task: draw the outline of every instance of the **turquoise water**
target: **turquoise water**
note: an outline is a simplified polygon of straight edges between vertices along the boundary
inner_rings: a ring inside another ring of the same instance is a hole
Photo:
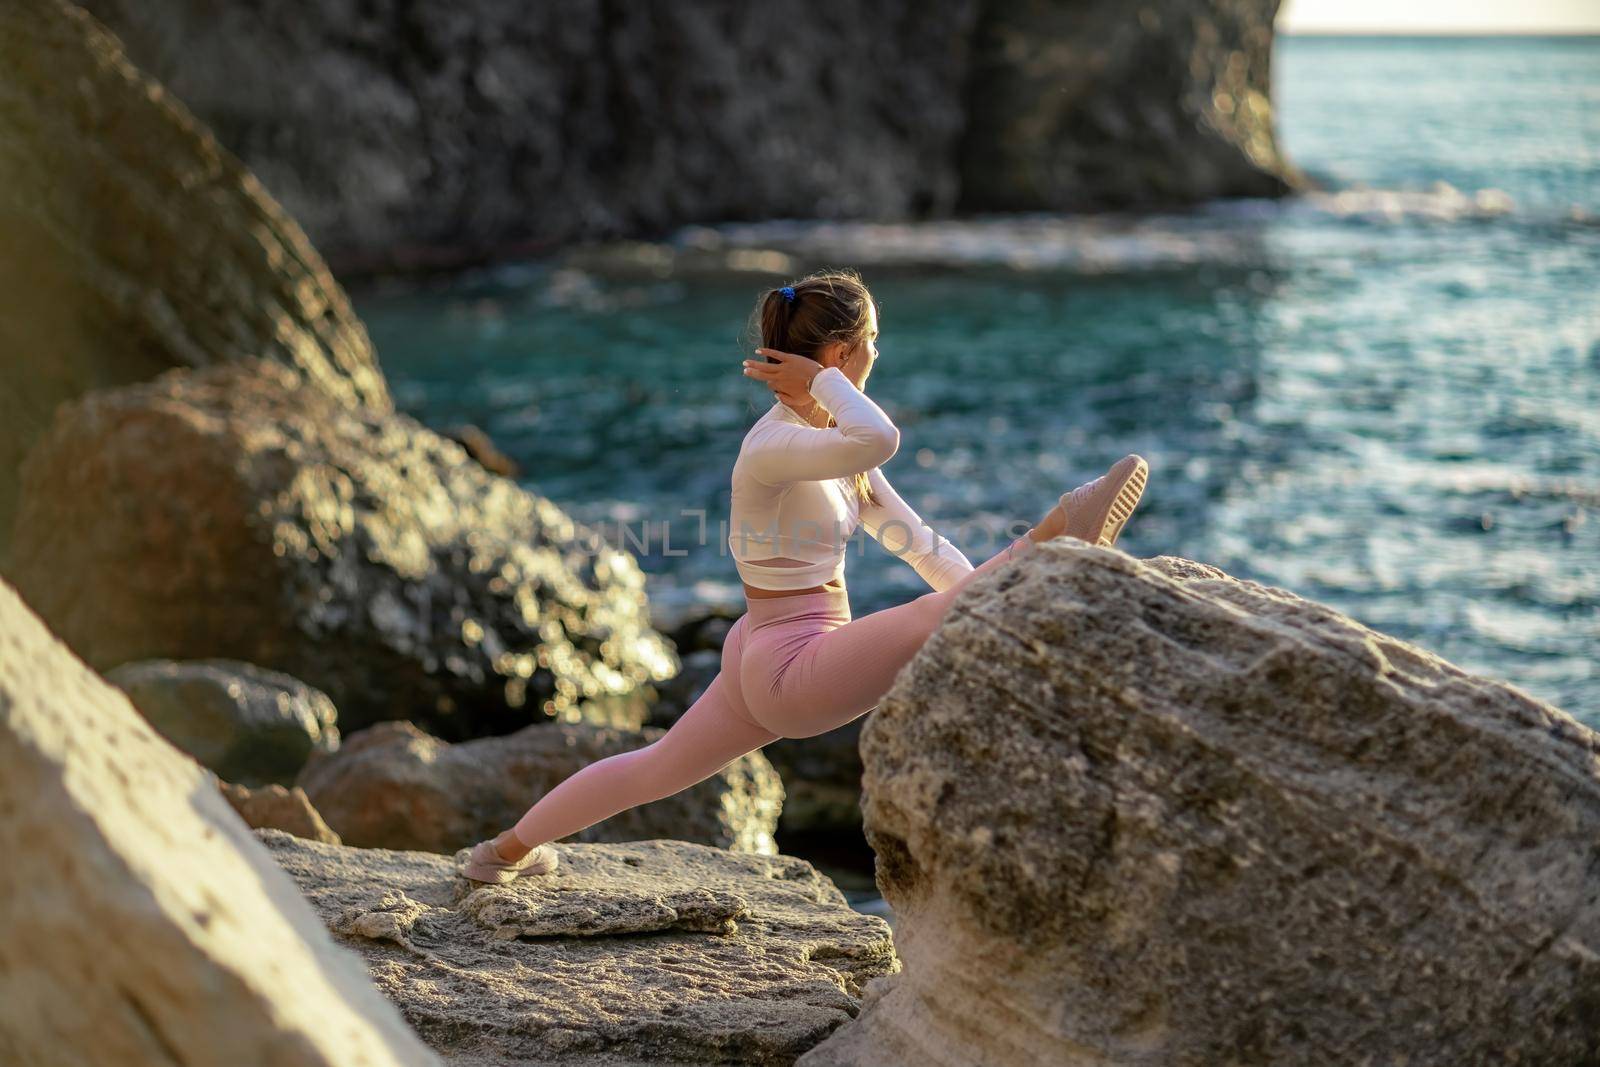
[[[355,294],[402,406],[435,428],[475,422],[523,464],[525,483],[637,548],[656,600],[737,599],[738,584],[715,525],[726,518],[729,469],[744,431],[771,399],[739,373],[740,334],[754,297],[782,272],[821,264],[859,266],[882,303],[880,359],[868,389],[902,426],[902,448],[884,472],[921,514],[979,562],[998,548],[1005,523],[1036,518],[1057,496],[1131,450],[1152,461],[1152,486],[1121,544],[1135,555],[1181,554],[1318,599],[1473,669],[1506,679],[1600,726],[1600,39],[1291,39],[1275,56],[1280,132],[1289,155],[1330,190],[1284,203],[1238,200],[1172,216],[1004,219],[886,227],[784,223],[692,229],[655,248],[599,251],[465,275],[429,288],[372,288]],[[898,602],[925,590],[911,569],[862,538],[846,569],[856,615]]]

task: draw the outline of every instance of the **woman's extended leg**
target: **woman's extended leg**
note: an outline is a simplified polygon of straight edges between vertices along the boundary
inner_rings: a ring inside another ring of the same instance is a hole
[[[624,810],[677,793],[713,775],[734,760],[779,738],[752,721],[738,688],[737,678],[744,628],[742,617],[728,633],[723,650],[724,667],[704,692],[661,738],[640,748],[601,759],[578,770],[537,801],[510,830],[496,839],[496,850],[506,859],[516,859],[538,845],[563,838]]]
[[[517,852],[563,838],[622,811],[675,794],[715,774],[736,758],[776,740],[777,736],[738,717],[725,695],[726,678],[720,672],[699,699],[676,721],[664,736],[641,748],[609,756],[581,768],[539,799],[518,821],[510,832],[524,848],[518,851],[508,843],[498,849],[503,856],[514,859]]]
[[[1036,543],[1026,534],[944,590],[852,620],[815,638],[792,660],[775,668],[754,651],[743,658],[742,687],[752,715],[765,727],[784,737],[805,737],[823,733],[851,721],[875,707],[900,671],[936,628],[953,601],[966,586],[1029,549]]]

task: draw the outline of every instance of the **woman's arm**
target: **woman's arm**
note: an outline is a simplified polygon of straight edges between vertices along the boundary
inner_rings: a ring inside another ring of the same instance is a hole
[[[880,470],[875,468],[868,475],[879,504],[862,503],[860,515],[863,528],[893,554],[910,564],[934,591],[943,591],[975,567],[954,544],[926,526],[917,514],[895,491]]]
[[[763,427],[759,434],[749,439],[743,455],[746,469],[756,480],[773,485],[796,481],[821,480],[848,477],[873,468],[892,457],[899,447],[899,431],[883,410],[862,392],[836,367],[825,367],[810,380],[809,393],[833,417],[838,426],[826,428],[775,423]]]

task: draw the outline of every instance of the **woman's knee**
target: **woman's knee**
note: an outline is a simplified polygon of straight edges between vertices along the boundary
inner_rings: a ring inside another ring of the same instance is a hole
[[[955,590],[948,589],[926,593],[911,602],[916,607],[926,632],[931,632],[937,625],[955,599]]]

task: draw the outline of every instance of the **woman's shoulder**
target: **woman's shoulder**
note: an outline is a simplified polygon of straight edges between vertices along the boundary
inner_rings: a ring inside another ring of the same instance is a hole
[[[771,407],[760,415],[748,428],[744,437],[745,443],[773,435],[782,427],[797,425],[797,420],[785,416],[786,406],[780,402],[775,402]]]

